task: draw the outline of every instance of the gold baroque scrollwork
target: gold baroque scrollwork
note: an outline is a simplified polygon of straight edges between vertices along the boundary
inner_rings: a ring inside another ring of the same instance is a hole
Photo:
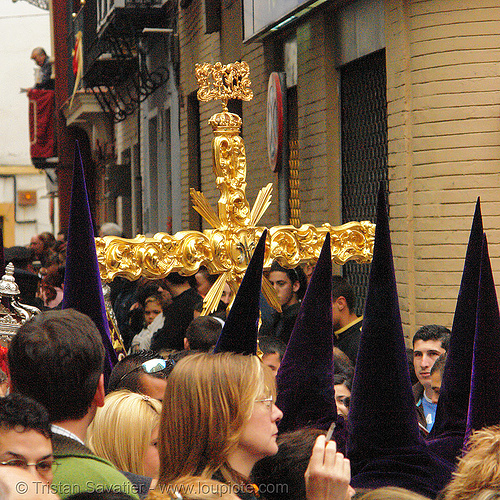
[[[205,265],[210,273],[220,275],[204,302],[203,314],[209,313],[216,308],[226,281],[235,294],[260,236],[265,228],[256,225],[271,202],[272,183],[261,189],[251,211],[246,195],[246,159],[243,139],[239,135],[242,118],[227,111],[227,99],[234,98],[248,100],[252,98],[248,65],[242,61],[225,66],[220,63],[196,65],[196,74],[199,84],[198,98],[202,100],[219,99],[223,100],[223,111],[212,116],[209,121],[215,134],[212,143],[213,169],[220,194],[217,214],[201,191],[190,190],[194,208],[213,228],[202,232],[184,231],[173,235],[158,233],[152,239],[139,236],[130,240],[114,237],[97,238],[96,244],[102,281],[109,282],[119,275],[134,280],[142,276],[150,278],[161,278],[174,271],[187,275],[193,275],[201,265]],[[351,260],[361,262],[370,262],[373,250],[375,225],[367,221],[348,223],[338,227],[324,224],[318,228],[307,223],[298,228],[291,226],[277,226],[269,230],[264,266],[267,270],[275,258],[283,267],[294,267],[305,261],[318,259],[327,231],[331,234],[332,260],[339,265]],[[279,310],[280,306],[273,288],[268,280],[263,278],[263,292],[271,305]]]
[[[325,224],[318,228],[309,224],[303,225],[299,228],[292,226],[278,226],[270,229],[271,246],[270,261],[276,260],[284,267],[291,268],[309,260],[316,260],[319,256],[327,231],[331,236],[332,261],[341,266],[352,259],[360,263],[369,263],[373,252],[374,232],[374,225],[368,221],[360,222],[352,222],[336,227]]]
[[[233,262],[230,255],[227,232],[226,230],[216,230],[214,231],[210,231],[211,235],[211,243],[214,250],[213,253],[213,258],[209,263],[207,267],[212,274],[216,274],[222,271],[230,271],[233,267]]]
[[[345,264],[347,261],[354,260],[360,263],[367,263],[371,262],[375,233],[375,225],[368,221],[350,222],[338,227],[334,227],[329,224],[322,225],[327,228],[331,234],[332,254],[333,260],[338,264]]]
[[[200,101],[223,100],[223,109],[227,111],[227,101],[230,99],[239,99],[247,101],[253,99],[253,93],[250,87],[251,83],[249,76],[249,67],[247,63],[243,61],[226,65],[222,65],[219,61],[214,65],[209,63],[195,64],[195,72],[199,87],[197,95]]]
[[[300,246],[296,235],[294,226],[283,226],[270,229],[271,247],[270,260],[277,260],[279,264],[285,267],[295,267],[300,263],[301,257]]]
[[[187,232],[177,233],[179,243],[179,247],[177,251],[177,270],[183,272],[184,274],[191,275],[195,273],[201,265],[206,265],[205,263],[213,258],[212,248],[210,239],[202,233],[198,233],[194,231],[185,231]]]

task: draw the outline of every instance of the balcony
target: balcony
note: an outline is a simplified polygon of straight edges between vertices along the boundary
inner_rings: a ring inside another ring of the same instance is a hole
[[[92,92],[105,113],[112,115],[116,122],[123,120],[137,109],[139,103],[148,97],[168,79],[168,71],[166,67],[157,68],[153,71],[149,71],[147,59],[150,42],[156,43],[150,35],[146,37],[145,32],[156,33],[154,37],[164,36],[174,30],[168,28],[175,22],[175,15],[172,10],[172,2],[165,0],[134,1],[130,0],[100,0],[93,5],[94,30],[84,38],[84,58],[83,82],[86,89]],[[74,21],[74,30],[76,33],[78,17]]]
[[[125,25],[130,29],[141,32],[144,27],[156,28],[166,27],[166,18],[164,6],[168,3],[168,0],[97,0],[97,31],[100,35],[111,24]]]

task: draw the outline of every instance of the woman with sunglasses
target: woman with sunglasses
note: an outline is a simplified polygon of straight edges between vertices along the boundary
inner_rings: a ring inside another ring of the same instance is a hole
[[[177,359],[185,355],[185,352],[178,352],[170,354],[168,359],[161,358],[155,353],[151,351],[138,351],[140,352],[130,354],[122,359],[114,366],[109,379],[107,390],[107,394],[120,389],[126,389],[132,392],[137,392],[162,401],[165,389],[166,379],[174,366]]]

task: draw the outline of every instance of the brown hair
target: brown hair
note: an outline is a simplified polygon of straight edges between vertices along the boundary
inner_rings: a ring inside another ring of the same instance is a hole
[[[100,333],[91,318],[73,309],[43,311],[20,327],[10,344],[8,352],[10,375],[14,390],[30,397],[46,407],[51,422],[58,422],[66,420],[76,420],[85,416],[91,405],[103,370],[105,353]]]
[[[148,493],[147,500],[177,500],[181,498],[184,500],[238,500],[238,496],[234,493],[232,488],[228,485],[214,480],[191,477],[187,477],[178,480],[164,486],[160,486]]]
[[[252,471],[252,477],[258,487],[264,484],[266,500],[287,500],[291,497],[295,500],[306,500],[306,487],[304,475],[308,466],[316,439],[320,435],[325,435],[325,431],[313,428],[305,428],[279,435],[277,442],[280,451],[275,455],[264,458],[257,462]]]
[[[258,397],[271,395],[275,398],[275,382],[271,371],[256,356],[246,356],[229,353],[217,354],[198,353],[182,359],[175,367],[168,378],[161,417],[159,446],[160,460],[160,472],[159,485],[165,485],[182,477],[197,476],[210,479],[214,473],[219,470],[226,476],[225,472],[231,470],[227,463],[228,456],[238,445],[244,424],[250,419],[255,401]]]

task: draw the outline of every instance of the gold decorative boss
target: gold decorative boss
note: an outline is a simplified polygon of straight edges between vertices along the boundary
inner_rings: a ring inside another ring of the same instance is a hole
[[[222,102],[222,112],[214,115],[209,119],[214,135],[212,143],[213,169],[220,194],[217,214],[201,191],[190,190],[194,208],[212,228],[202,231],[182,231],[175,234],[157,233],[151,239],[140,235],[132,240],[108,236],[96,240],[98,259],[102,281],[109,282],[119,275],[134,280],[142,276],[155,279],[164,277],[173,271],[192,276],[202,264],[213,274],[220,275],[204,299],[203,313],[208,314],[217,308],[226,281],[235,295],[260,236],[265,228],[256,226],[271,202],[272,187],[271,183],[260,190],[252,209],[246,197],[246,159],[244,142],[240,135],[242,121],[239,116],[228,111],[227,104],[229,99],[251,100],[253,96],[250,86],[248,63],[244,62],[223,65],[219,62],[215,64],[197,64],[195,70],[199,86],[198,99],[203,102],[219,98]],[[265,257],[264,267],[269,268],[273,260],[277,260],[283,267],[292,268],[305,261],[317,259],[327,232],[331,234],[332,260],[339,265],[353,259],[359,262],[370,262],[373,250],[375,224],[366,221],[348,223],[336,228],[327,223],[318,228],[306,223],[298,228],[291,226],[276,226],[269,229]],[[270,281],[263,277],[263,293],[274,309],[281,310]]]

